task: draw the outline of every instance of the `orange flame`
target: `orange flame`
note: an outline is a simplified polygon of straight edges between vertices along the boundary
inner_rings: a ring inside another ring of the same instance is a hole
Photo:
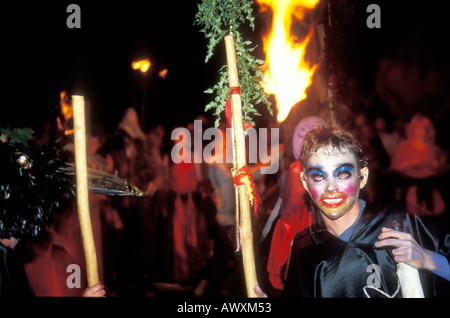
[[[166,78],[168,71],[168,69],[166,68],[162,70],[158,73],[159,77],[163,78],[164,79]]]
[[[66,91],[60,91],[60,109],[63,119],[59,116],[58,115],[56,119],[57,121],[57,126],[59,130],[63,130],[65,135],[67,136],[73,134],[74,130],[68,128],[68,124],[69,120],[73,118],[73,108],[72,104],[69,99],[69,96]]]
[[[66,91],[61,91],[60,94],[60,100],[61,112],[65,120],[68,121],[73,117],[73,109],[72,105],[69,100],[69,97]]]
[[[145,60],[133,61],[131,65],[134,70],[138,70],[139,69],[142,73],[146,73],[150,67],[151,65],[151,63],[149,59],[143,59]]]
[[[263,36],[263,43],[266,60],[262,68],[264,75],[264,80],[261,84],[267,94],[274,94],[278,111],[277,120],[280,122],[284,121],[288,115],[291,108],[300,101],[306,98],[305,90],[311,85],[313,75],[317,66],[316,65],[310,66],[304,59],[306,48],[312,34],[311,30],[302,42],[296,43],[296,36],[290,32],[293,16],[299,20],[303,19],[304,13],[306,9],[312,9],[317,5],[320,0],[257,0],[262,9],[271,7],[273,15],[272,26],[270,31],[267,35]]]

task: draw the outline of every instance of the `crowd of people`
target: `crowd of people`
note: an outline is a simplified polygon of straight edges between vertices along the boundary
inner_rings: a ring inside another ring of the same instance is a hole
[[[160,124],[143,131],[136,110],[128,107],[114,133],[107,133],[98,126],[88,137],[88,164],[90,168],[100,170],[126,179],[144,192],[144,197],[120,197],[90,193],[90,208],[101,282],[106,288],[108,296],[122,296],[139,295],[151,297],[177,295],[187,295],[199,297],[216,296],[246,296],[240,253],[237,253],[235,188],[231,171],[232,163],[206,163],[204,159],[199,163],[192,161],[172,162],[170,150],[177,141],[170,138],[170,129]],[[326,277],[325,273],[334,271],[336,264],[330,264],[320,281],[320,293],[315,295],[311,288],[311,282],[298,282],[299,271],[315,269],[302,264],[305,258],[320,259],[313,253],[306,255],[302,248],[310,238],[305,236],[305,229],[314,229],[311,240],[326,241],[321,232],[324,227],[338,239],[345,230],[333,233],[335,223],[317,217],[316,205],[324,213],[328,211],[313,194],[316,178],[335,175],[336,171],[328,171],[326,156],[316,159],[325,166],[313,174],[309,173],[312,160],[309,155],[300,153],[307,132],[323,129],[331,125],[319,116],[300,118],[290,140],[282,141],[292,143],[292,153],[283,152],[283,145],[279,144],[281,156],[279,170],[273,175],[258,174],[258,164],[250,165],[258,192],[258,214],[253,216],[257,272],[263,296],[281,296],[283,288],[292,295],[354,297],[364,296],[362,289],[335,292],[334,281],[349,274],[344,270],[335,277]],[[402,222],[410,224],[415,216],[438,223],[437,231],[442,237],[430,238],[438,241],[449,232],[448,211],[449,202],[445,193],[445,178],[449,173],[448,150],[437,144],[433,118],[424,114],[417,114],[404,123],[399,120],[396,128],[387,126],[389,118],[379,115],[369,119],[363,112],[354,116],[354,121],[346,128],[355,134],[367,158],[365,165],[356,164],[341,173],[352,176],[354,170],[365,168],[371,173],[356,174],[365,181],[352,195],[352,221],[359,220],[366,204],[370,206],[376,203],[405,203],[409,215],[401,217]],[[71,204],[39,237],[23,243],[18,252],[22,259],[31,285],[36,296],[79,296],[87,287],[84,279],[80,288],[69,288],[66,281],[68,276],[67,265],[77,264],[84,269],[84,256],[75,204]],[[49,121],[41,134],[34,139],[34,147],[52,143],[57,145],[61,157],[68,161],[74,160],[71,135],[67,133],[70,120],[61,115],[57,121],[56,133],[50,134]],[[397,283],[388,279],[382,283],[386,290],[394,291]],[[389,212],[372,209],[370,213],[379,218]],[[203,130],[211,126],[206,118],[199,115]],[[224,138],[216,151],[227,149],[226,141],[231,139]],[[185,127],[193,132],[194,125],[187,123]],[[60,103],[71,103],[63,95]],[[352,260],[341,255],[342,259],[350,264]],[[308,146],[317,152],[320,147]],[[343,241],[348,242],[353,231]],[[367,258],[375,262],[373,254]],[[389,268],[395,263],[387,262]]]
[[[244,295],[240,268],[234,240],[235,218],[234,188],[229,163],[197,164],[186,160],[175,164],[170,157],[170,149],[178,140],[171,140],[166,127],[157,125],[144,132],[135,109],[127,108],[114,133],[107,133],[100,127],[95,127],[92,134],[88,134],[88,168],[102,171],[126,180],[143,191],[143,197],[125,196],[112,196],[90,193],[90,212],[97,254],[100,281],[106,286],[109,296],[151,296],[170,295],[221,296]],[[79,289],[67,286],[66,280],[69,275],[66,270],[68,265],[77,264],[84,270],[84,256],[75,201],[71,203],[62,213],[58,214],[54,223],[37,237],[23,243],[16,251],[22,258],[30,282],[37,296],[80,296],[80,289],[87,288],[85,276]],[[58,149],[58,154],[64,161],[73,162],[73,139],[70,133],[70,116],[65,118],[62,111],[57,120],[56,132],[52,133],[48,121],[41,134],[32,141],[34,147],[51,144]],[[70,104],[65,95],[61,95],[61,104]],[[203,129],[209,127],[206,118],[198,117],[204,122]],[[194,125],[187,124],[186,128],[192,130]]]

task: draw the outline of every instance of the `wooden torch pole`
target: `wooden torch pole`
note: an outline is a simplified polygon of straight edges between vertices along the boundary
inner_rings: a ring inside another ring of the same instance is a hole
[[[84,97],[75,95],[72,96],[73,108],[74,133],[75,155],[76,177],[77,206],[82,238],[84,249],[86,265],[87,279],[89,287],[99,282],[97,259],[90,216],[88,192],[87,163],[86,149],[85,106]]]
[[[246,283],[247,293],[248,297],[257,297],[254,291],[254,287],[258,285],[256,274],[254,256],[252,227],[250,207],[250,203],[246,193],[244,185],[238,185],[240,216],[240,221],[242,248],[243,264]],[[236,170],[246,165],[246,151],[242,115],[240,94],[231,94],[232,108],[232,117],[236,159]],[[224,37],[225,43],[228,69],[229,83],[230,87],[239,87],[239,83],[235,47],[234,40],[231,34]]]

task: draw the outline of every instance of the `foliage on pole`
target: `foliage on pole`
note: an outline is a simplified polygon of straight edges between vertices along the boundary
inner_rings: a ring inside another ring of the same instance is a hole
[[[215,47],[223,40],[224,36],[231,32],[235,41],[236,53],[242,105],[242,111],[243,121],[255,125],[253,118],[261,115],[255,107],[257,105],[261,103],[265,104],[270,114],[273,114],[270,101],[265,93],[259,83],[263,78],[263,74],[261,70],[262,60],[256,58],[251,54],[257,46],[252,46],[252,42],[244,39],[239,28],[243,24],[247,22],[253,31],[254,29],[253,7],[254,1],[248,0],[203,0],[198,6],[198,11],[195,17],[194,25],[198,25],[202,27],[200,31],[205,34],[205,38],[208,39],[207,50],[205,61],[206,64],[213,55]],[[212,94],[217,94],[215,98],[205,106],[205,111],[213,110],[215,118],[215,126],[219,126],[221,116],[225,109],[225,105],[230,93],[227,65],[225,64],[219,70],[219,81],[212,87],[205,91],[205,93]]]

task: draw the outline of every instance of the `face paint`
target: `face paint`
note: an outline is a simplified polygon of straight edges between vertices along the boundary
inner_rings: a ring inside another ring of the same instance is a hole
[[[359,172],[355,156],[351,152],[337,153],[330,155],[328,152],[320,151],[310,157],[304,169],[305,173],[307,188],[316,206],[330,219],[338,219],[349,211],[357,202],[359,195],[360,187]]]

